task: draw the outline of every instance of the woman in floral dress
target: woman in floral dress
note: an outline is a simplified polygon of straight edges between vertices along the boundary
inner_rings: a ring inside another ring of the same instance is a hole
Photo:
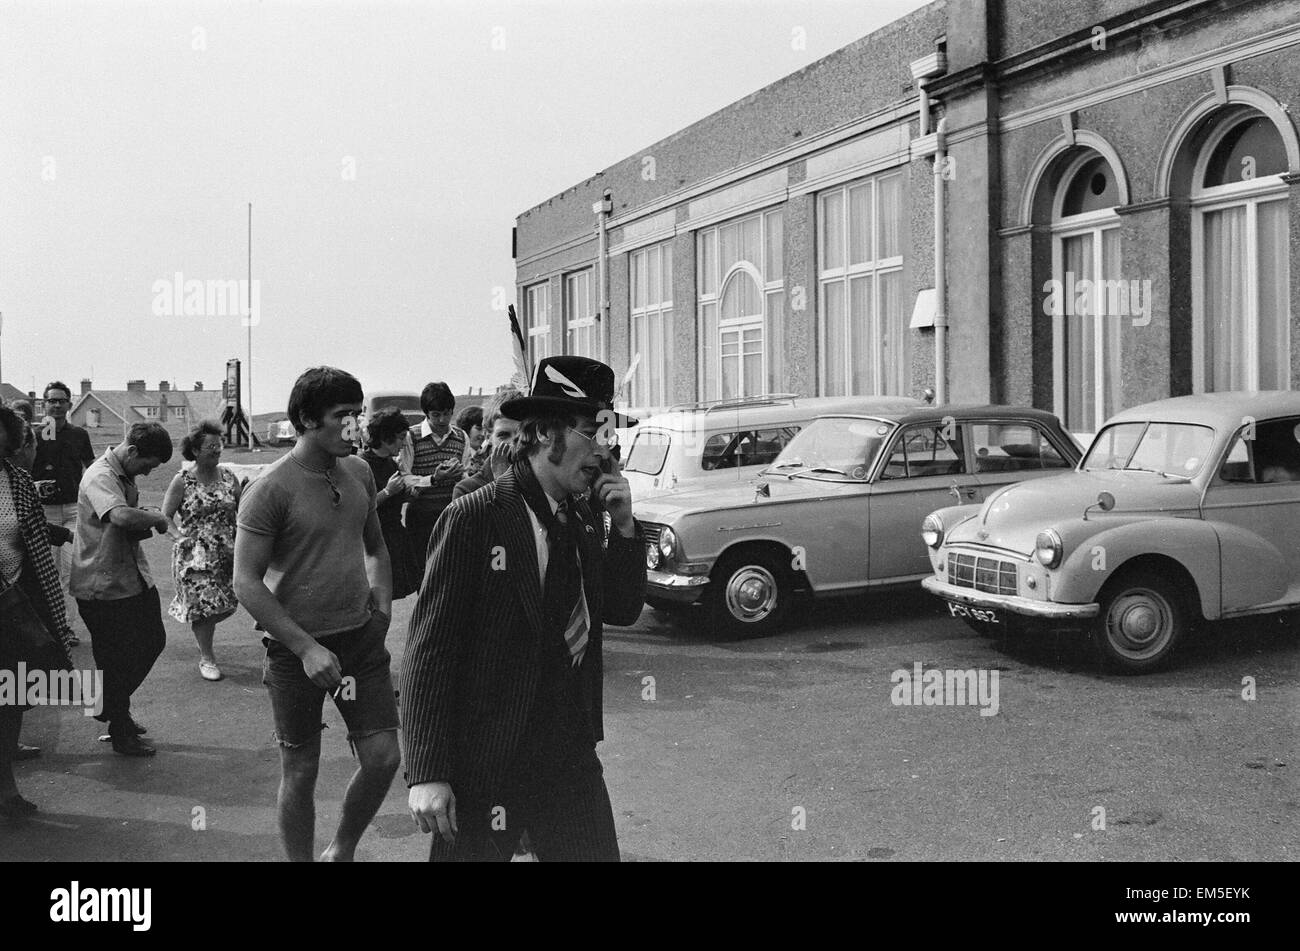
[[[180,471],[171,482],[164,499],[163,514],[169,519],[177,518],[179,533],[173,550],[172,567],[176,590],[168,613],[179,622],[191,624],[200,654],[199,672],[205,680],[216,681],[223,678],[212,651],[216,624],[232,615],[238,605],[233,588],[233,560],[236,514],[241,487],[233,473],[218,465],[222,450],[222,433],[218,424],[205,420],[181,441],[182,457],[195,462],[193,469]]]

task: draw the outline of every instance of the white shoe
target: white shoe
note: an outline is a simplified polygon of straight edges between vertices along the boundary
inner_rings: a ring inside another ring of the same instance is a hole
[[[215,662],[200,661],[199,666],[200,673],[203,679],[210,681],[219,681],[223,678],[223,674]]]

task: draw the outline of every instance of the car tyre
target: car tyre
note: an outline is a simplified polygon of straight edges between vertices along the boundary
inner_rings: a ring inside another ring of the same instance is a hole
[[[1191,613],[1183,594],[1169,581],[1150,572],[1134,572],[1110,580],[1101,592],[1099,612],[1092,625],[1091,633],[1094,646],[1105,666],[1123,673],[1140,674],[1154,671],[1166,665],[1176,648],[1188,631]]]
[[[783,560],[769,552],[751,549],[730,553],[722,558],[715,567],[707,590],[708,618],[714,631],[736,637],[756,637],[768,635],[780,629],[789,612],[794,595],[794,579]]]

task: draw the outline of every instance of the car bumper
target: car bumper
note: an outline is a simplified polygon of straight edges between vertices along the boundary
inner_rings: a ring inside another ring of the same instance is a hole
[[[708,575],[699,575],[687,576],[647,569],[647,597],[687,604],[692,604],[699,600],[709,580]]]
[[[998,610],[1029,617],[1064,620],[1093,618],[1099,613],[1099,605],[1095,603],[1081,604],[1066,604],[1034,600],[1018,596],[997,595],[968,588],[952,585],[933,576],[923,579],[922,584],[927,591],[948,601]]]

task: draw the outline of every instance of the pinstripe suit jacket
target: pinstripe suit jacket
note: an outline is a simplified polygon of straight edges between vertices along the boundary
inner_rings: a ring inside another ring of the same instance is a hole
[[[557,634],[543,629],[543,598],[532,526],[513,471],[452,502],[434,526],[423,583],[410,624],[401,677],[401,702],[408,785],[436,781],[449,782],[458,798],[494,795],[509,778],[536,698],[544,651],[554,651]],[[580,550],[591,628],[580,676],[586,677],[593,736],[602,740],[602,621],[620,625],[634,624],[642,609],[646,582],[644,541],[640,526],[631,540],[611,529],[606,548],[602,548],[603,520],[596,520],[584,500],[576,507],[583,526]]]

